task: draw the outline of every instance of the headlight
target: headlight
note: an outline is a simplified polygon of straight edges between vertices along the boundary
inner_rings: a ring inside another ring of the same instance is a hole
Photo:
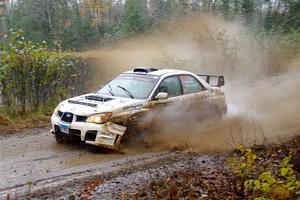
[[[104,113],[93,115],[87,118],[86,122],[91,123],[101,124],[106,122],[111,118],[112,114],[111,112],[107,112],[109,113]]]
[[[63,105],[65,104],[62,103],[58,104],[58,105],[54,110],[53,114],[58,115],[56,116],[62,117],[60,116],[59,115],[59,111],[62,106],[65,106]]]
[[[53,113],[54,113],[56,116],[59,110],[59,106],[60,108],[59,104],[55,109]]]

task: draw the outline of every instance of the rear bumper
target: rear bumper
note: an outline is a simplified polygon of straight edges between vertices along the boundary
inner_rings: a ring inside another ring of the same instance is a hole
[[[72,121],[71,123],[66,123],[61,121],[60,117],[59,117],[54,114],[53,114],[51,118],[51,122],[52,126],[51,133],[56,134],[54,135],[59,134],[74,135],[79,136],[81,140],[88,144],[99,146],[107,148],[116,149],[118,148],[122,137],[126,130],[126,127],[115,124],[114,124],[110,122],[103,124],[98,124]],[[60,130],[60,125],[63,124],[67,124],[69,128],[69,134],[63,133]]]

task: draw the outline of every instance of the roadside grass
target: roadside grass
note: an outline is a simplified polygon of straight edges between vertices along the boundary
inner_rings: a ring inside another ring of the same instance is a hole
[[[50,113],[38,112],[30,113],[22,115],[15,115],[9,114],[5,111],[4,110],[0,110],[0,135],[9,134],[11,134],[22,131],[26,129],[35,128],[40,128],[49,126],[50,122]]]

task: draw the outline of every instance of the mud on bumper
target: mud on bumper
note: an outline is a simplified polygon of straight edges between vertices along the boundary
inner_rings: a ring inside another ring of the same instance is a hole
[[[99,146],[112,149],[116,149],[118,148],[123,135],[126,131],[126,127],[122,126],[109,122],[102,124],[98,124],[82,122],[76,122],[72,121],[72,122],[67,124],[69,127],[69,133],[63,133],[60,128],[61,124],[66,124],[65,122],[61,121],[61,119],[54,114],[51,118],[52,127],[51,132],[56,135],[61,134],[68,136],[76,136],[80,137],[81,141],[83,141],[88,144]]]

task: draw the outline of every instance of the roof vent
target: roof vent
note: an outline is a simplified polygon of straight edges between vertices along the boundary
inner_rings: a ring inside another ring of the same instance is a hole
[[[133,72],[140,72],[147,73],[159,70],[155,68],[141,67],[136,67],[138,68],[134,68]]]

